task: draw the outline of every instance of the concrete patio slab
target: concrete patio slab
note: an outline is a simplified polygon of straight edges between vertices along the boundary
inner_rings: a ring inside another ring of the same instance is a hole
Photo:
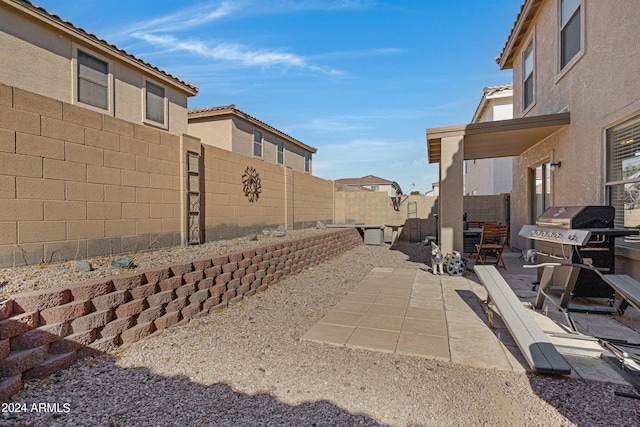
[[[395,352],[400,333],[397,331],[391,331],[358,327],[348,339],[345,345],[351,348],[359,348],[377,351],[389,352],[391,353]]]
[[[423,335],[403,332],[399,336],[396,353],[412,356],[423,357],[431,359],[450,361],[449,345],[447,337]]]
[[[303,335],[303,339],[318,342],[331,344],[340,346],[344,346],[348,339],[356,328],[352,327],[317,323]]]
[[[422,319],[405,318],[402,327],[402,332],[447,337],[448,335],[447,325],[445,321],[437,321]]]
[[[373,303],[375,304],[386,305],[390,306],[399,307],[407,307],[409,300],[408,296],[406,297],[400,297],[385,295],[380,294]]]
[[[484,324],[479,322],[467,323],[460,323],[448,322],[447,327],[448,333],[451,338],[474,341],[479,340],[491,342],[496,338],[492,331]]]
[[[342,301],[345,302],[371,303],[373,303],[377,297],[377,295],[375,294],[367,294],[353,293],[349,293],[344,297]]]
[[[442,309],[426,309],[414,307],[408,307],[405,316],[407,318],[413,318],[430,320],[439,321],[446,321],[445,311]]]
[[[403,327],[403,317],[384,316],[372,314],[368,314],[363,317],[358,326],[365,328],[379,329],[386,330],[395,331],[399,332]]]
[[[320,319],[320,323],[327,324],[331,324],[345,326],[349,326],[356,327],[361,321],[364,318],[365,314],[359,313],[344,312],[332,310],[327,313],[324,317]]]
[[[411,298],[409,302],[409,307],[419,308],[423,309],[432,310],[444,310],[444,302],[440,299],[413,298]]]
[[[486,291],[471,271],[463,277],[439,276],[421,270],[386,268],[375,268],[305,334],[303,339],[352,348],[395,353],[416,357],[444,360],[475,367],[530,372],[529,367],[498,313],[491,310],[491,319],[487,318]],[[626,384],[626,380],[602,359],[565,354],[573,369],[571,377],[617,384]],[[531,289],[531,282],[535,280],[535,271],[523,269],[515,256],[507,256],[509,271],[499,270],[523,302],[534,302],[537,293]],[[610,317],[576,313],[573,317],[578,326],[599,334],[629,339],[629,330]],[[545,332],[551,335],[569,333],[563,314],[553,307],[545,306],[546,310],[529,312]],[[561,344],[566,338],[551,338],[562,348],[573,344],[574,338],[569,339],[570,344]],[[632,331],[631,341],[640,342],[640,335]],[[592,340],[588,345],[596,355],[598,350]]]
[[[335,311],[339,311],[357,313],[365,313],[369,310],[370,304],[361,303],[357,302],[348,302],[342,301],[336,305],[333,309]]]
[[[371,304],[367,314],[374,314],[378,315],[389,316],[404,317],[407,309],[406,307],[391,306],[387,305]]]
[[[483,335],[482,339],[477,340],[461,339],[450,337],[449,344],[452,362],[480,368],[495,368],[505,370],[512,370],[512,366],[507,357],[501,345],[497,342],[497,338],[493,337],[493,340],[487,340]]]

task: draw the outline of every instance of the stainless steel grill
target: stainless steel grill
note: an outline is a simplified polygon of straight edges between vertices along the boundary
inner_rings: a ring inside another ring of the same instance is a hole
[[[521,236],[537,241],[538,263],[547,262],[589,264],[601,271],[610,274],[615,274],[615,237],[633,234],[632,230],[614,228],[615,209],[611,206],[569,206],[565,207],[550,207],[538,219],[535,225],[524,226],[519,233]],[[570,296],[614,299],[614,290],[594,272],[581,268]],[[571,278],[571,268],[554,269],[552,285],[566,289]],[[542,278],[541,268],[538,272],[538,279]]]

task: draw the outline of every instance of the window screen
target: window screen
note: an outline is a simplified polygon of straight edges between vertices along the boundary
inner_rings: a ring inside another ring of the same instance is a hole
[[[146,119],[163,124],[165,123],[165,89],[148,81],[146,83]]]
[[[576,54],[580,51],[581,39],[581,33],[580,0],[562,0],[561,5],[561,32],[560,36],[561,46],[561,68],[564,68]]]
[[[283,164],[284,162],[284,144],[282,141],[278,141],[277,144],[277,160],[278,164]]]
[[[533,41],[531,41],[525,50],[524,54],[523,69],[524,78],[523,85],[523,110],[533,103],[534,97],[534,58]]]
[[[262,132],[255,130],[254,133],[254,156],[257,157],[262,157]]]
[[[107,110],[108,108],[108,64],[105,62],[78,50],[77,60],[78,66],[78,101],[90,105]]]

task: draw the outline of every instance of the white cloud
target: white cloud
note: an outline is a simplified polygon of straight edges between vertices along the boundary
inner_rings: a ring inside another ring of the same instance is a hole
[[[174,31],[181,31],[207,23],[230,15],[234,12],[239,9],[239,5],[228,2],[223,2],[218,5],[209,5],[186,9],[181,10],[175,13],[158,18],[142,22],[129,29],[129,33],[137,33],[141,32],[148,33],[152,33]]]
[[[248,67],[270,67],[275,66],[290,67],[318,72],[334,76],[339,76],[343,74],[341,71],[317,65],[309,62],[304,57],[286,52],[261,49],[253,50],[246,46],[240,44],[224,43],[210,44],[198,39],[190,39],[182,40],[172,35],[166,34],[157,34],[141,32],[136,32],[131,35],[165,51],[163,52],[186,51],[210,59],[226,62],[231,62]]]

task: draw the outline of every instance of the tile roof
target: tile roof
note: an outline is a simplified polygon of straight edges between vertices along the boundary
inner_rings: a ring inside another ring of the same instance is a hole
[[[198,87],[188,82],[182,80],[152,65],[116,46],[79,27],[78,27],[41,7],[34,4],[27,0],[4,0],[5,3],[11,4],[15,7],[24,9],[44,21],[55,26],[59,26],[63,29],[74,34],[77,37],[96,44],[113,55],[121,57],[154,74],[159,74],[163,77],[193,96],[198,93]]]
[[[372,175],[368,175],[360,178],[348,178],[338,179],[334,181],[341,184],[350,185],[357,185],[361,186],[366,185],[390,185],[394,182]]]
[[[191,121],[197,119],[205,119],[211,117],[223,116],[228,115],[233,115],[244,119],[264,129],[269,131],[286,140],[312,153],[316,153],[317,149],[302,142],[279,130],[256,118],[237,108],[235,104],[231,104],[224,106],[217,106],[206,108],[195,107],[188,111],[188,120]]]
[[[504,47],[500,55],[495,58],[496,62],[500,67],[500,69],[510,69],[513,64],[513,55],[514,51],[522,41],[522,38],[529,28],[535,15],[543,0],[525,0],[521,7]]]
[[[487,99],[492,96],[503,92],[512,91],[514,86],[510,83],[506,84],[485,87],[483,90],[483,95],[475,112],[472,119],[471,123],[475,123],[481,115],[485,109],[487,105]]]

